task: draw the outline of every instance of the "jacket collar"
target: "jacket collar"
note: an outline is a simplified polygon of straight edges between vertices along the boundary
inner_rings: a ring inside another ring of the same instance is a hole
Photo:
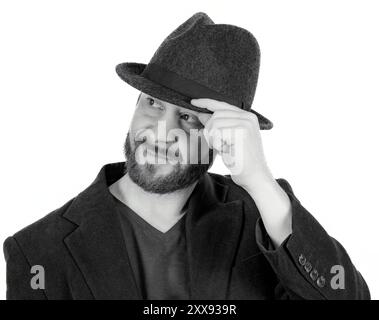
[[[132,275],[132,271],[124,242],[122,231],[108,186],[122,177],[125,161],[104,165],[91,185],[77,196],[68,210],[62,216],[77,225],[74,231],[64,239],[66,245],[96,299],[141,299],[142,297]],[[199,181],[189,199],[186,223],[186,231],[191,289],[191,299],[226,299],[231,269],[237,249],[242,228],[243,212],[241,200],[227,201],[229,186],[217,182],[208,172]]]

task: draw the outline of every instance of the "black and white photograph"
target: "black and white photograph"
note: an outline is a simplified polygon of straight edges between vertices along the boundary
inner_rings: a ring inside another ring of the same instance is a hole
[[[374,1],[278,1],[170,1],[16,1],[0,3],[0,84],[2,167],[0,238],[4,250],[0,263],[0,300],[134,300],[151,301],[141,313],[176,316],[182,311],[175,307],[163,309],[154,304],[158,300],[207,302],[206,307],[195,307],[195,313],[238,315],[238,300],[375,300],[379,299],[378,210],[377,202],[379,115],[378,85],[379,81],[379,4]],[[212,304],[212,300],[227,301],[225,305]]]

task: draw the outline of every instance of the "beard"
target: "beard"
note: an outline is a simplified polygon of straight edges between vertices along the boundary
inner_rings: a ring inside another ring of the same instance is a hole
[[[124,174],[128,173],[131,180],[147,192],[159,194],[167,194],[188,187],[197,181],[206,173],[213,163],[213,150],[209,148],[209,154],[208,163],[190,164],[180,164],[179,162],[173,165],[173,169],[167,174],[163,175],[156,175],[159,164],[149,164],[151,163],[139,164],[136,160],[136,151],[139,145],[145,142],[141,141],[135,141],[135,145],[133,148],[130,142],[130,136],[128,132],[124,145],[124,153],[126,160],[124,170]]]

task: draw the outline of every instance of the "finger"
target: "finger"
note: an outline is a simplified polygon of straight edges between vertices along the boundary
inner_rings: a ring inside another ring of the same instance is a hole
[[[245,119],[250,117],[249,112],[247,112],[243,110],[237,110],[239,111],[233,110],[218,110],[214,112],[212,116],[215,118],[223,117],[224,118],[238,118]]]
[[[202,108],[205,108],[211,111],[224,110],[241,110],[241,109],[235,106],[225,102],[207,98],[200,98],[198,99],[192,99],[191,102],[192,105]]]
[[[226,154],[231,153],[232,146],[226,143],[222,140],[216,140],[213,148],[218,154],[222,155],[222,156]]]
[[[217,118],[245,119],[249,119],[253,121],[258,121],[257,116],[254,114],[250,112],[243,110],[239,109],[237,110],[219,110],[213,113],[214,114],[204,113],[200,113],[198,116],[199,121],[201,122],[204,127],[209,120]]]
[[[215,149],[219,151],[221,151],[223,145],[234,146],[237,141],[237,139],[242,138],[243,136],[244,135],[239,133],[238,130],[243,130],[243,128],[239,125],[235,125],[237,126],[220,128],[215,128],[210,131],[205,130],[204,132],[209,142],[208,145]]]
[[[208,132],[218,128],[230,128],[238,126],[241,127],[252,127],[250,120],[237,118],[236,119],[224,118],[211,118],[206,124],[204,127]]]
[[[209,139],[213,149],[219,153],[220,154],[222,154],[228,152],[232,146],[229,141],[225,139],[223,133],[219,130],[215,131],[214,131],[212,135],[209,136]]]
[[[250,127],[256,128],[258,131],[259,127],[259,122],[257,116],[251,113],[246,115],[245,114],[232,111],[219,111],[214,113],[212,117],[208,120],[204,127],[206,127],[209,129],[210,126],[212,126],[214,121],[223,121],[226,125],[231,124],[229,125],[234,125],[236,122],[241,121],[241,125],[246,125]]]

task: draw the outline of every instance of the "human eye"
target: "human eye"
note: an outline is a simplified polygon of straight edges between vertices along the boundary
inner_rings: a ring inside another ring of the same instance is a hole
[[[198,120],[196,116],[186,113],[182,113],[181,115],[180,113],[180,119],[184,120],[189,122]]]
[[[179,118],[188,124],[194,126],[201,126],[201,123],[197,116],[194,115],[189,113],[181,113]]]
[[[148,103],[148,105],[154,108],[156,108],[162,110],[163,110],[163,106],[157,102],[154,98],[150,97],[146,97],[146,99]]]

